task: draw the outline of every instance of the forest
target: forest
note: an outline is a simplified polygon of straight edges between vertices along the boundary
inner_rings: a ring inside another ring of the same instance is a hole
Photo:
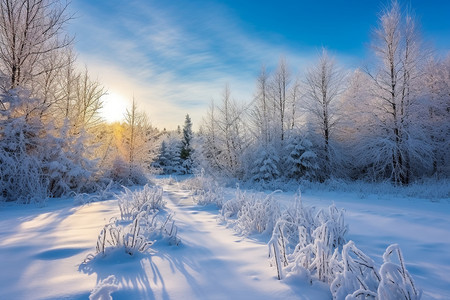
[[[187,113],[183,126],[175,130],[158,129],[146,112],[139,109],[139,99],[133,100],[122,122],[107,123],[99,113],[106,90],[100,80],[91,77],[87,66],[79,68],[73,39],[64,28],[73,16],[68,13],[68,3],[57,0],[5,0],[0,3],[0,201],[16,201],[26,203],[73,193],[91,193],[105,188],[111,181],[125,185],[146,183],[146,174],[206,174],[233,182],[237,180],[258,186],[287,182],[324,182],[335,179],[350,181],[388,182],[395,186],[403,186],[423,180],[446,180],[450,172],[449,139],[450,127],[450,53],[441,58],[428,46],[412,13],[394,1],[382,11],[374,28],[370,47],[372,58],[367,65],[351,70],[344,68],[328,49],[321,49],[313,66],[296,75],[294,66],[281,56],[277,69],[267,69],[263,62],[254,86],[248,86],[255,92],[252,99],[234,99],[231,86],[225,83],[218,101],[212,102],[197,131],[193,132],[193,122]]]

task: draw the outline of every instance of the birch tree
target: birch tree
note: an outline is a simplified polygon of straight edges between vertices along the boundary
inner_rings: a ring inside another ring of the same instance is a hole
[[[414,19],[409,15],[402,12],[397,1],[393,1],[380,17],[378,26],[374,33],[373,49],[378,60],[378,64],[375,69],[366,71],[372,79],[372,110],[376,124],[378,128],[379,136],[376,142],[379,149],[371,149],[384,153],[374,164],[377,168],[376,172],[391,178],[395,184],[409,184],[411,177],[411,161],[427,166],[430,155],[430,150],[425,140],[423,124],[417,117],[422,109],[420,102],[419,80],[423,73],[424,54],[422,45]]]
[[[343,90],[345,75],[337,66],[334,59],[330,57],[325,49],[323,49],[320,57],[318,63],[307,71],[305,82],[305,96],[304,107],[308,115],[309,124],[319,136],[319,146],[322,153],[323,166],[322,170],[327,178],[331,170],[331,166],[334,162],[332,160],[332,143],[334,131],[338,122],[338,109],[337,105],[339,97]]]

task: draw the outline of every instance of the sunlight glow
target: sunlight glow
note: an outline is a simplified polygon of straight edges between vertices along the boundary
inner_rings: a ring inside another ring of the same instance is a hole
[[[123,121],[125,112],[129,105],[129,101],[124,97],[119,94],[113,92],[109,92],[102,97],[103,105],[102,109],[100,111],[101,116],[108,122],[110,123]]]

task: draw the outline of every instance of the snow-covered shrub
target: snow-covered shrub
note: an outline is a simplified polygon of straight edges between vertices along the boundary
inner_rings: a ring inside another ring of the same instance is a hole
[[[272,236],[268,244],[269,250],[269,258],[273,259],[277,268],[278,278],[282,278],[285,271],[289,273],[299,273],[307,275],[310,279],[314,278],[329,283],[333,281],[334,277],[332,260],[336,255],[338,249],[342,248],[345,241],[345,235],[348,229],[344,221],[343,210],[338,210],[333,204],[326,210],[322,210],[317,211],[314,207],[306,207],[302,205],[300,194],[296,197],[293,205],[284,210],[273,229]]]
[[[268,195],[258,194],[251,194],[246,197],[237,215],[236,226],[235,228],[239,231],[246,234],[255,233],[272,233],[276,222],[280,215],[280,209],[278,203],[273,197],[273,193]]]
[[[287,208],[281,215],[273,229],[272,236],[268,244],[270,258],[274,261],[279,279],[283,279],[285,274],[304,274],[309,280],[316,279],[329,284],[333,299],[339,300],[398,299],[420,299],[421,293],[415,286],[412,278],[406,269],[400,247],[395,244],[388,247],[383,257],[384,263],[378,271],[373,260],[356,247],[352,240],[345,244],[345,235],[349,228],[344,221],[344,212],[336,208],[334,204],[327,209],[316,212],[314,207],[304,207],[298,195],[293,206]],[[397,254],[398,264],[391,262],[391,257],[393,253]]]
[[[307,139],[300,136],[294,135],[289,140],[286,146],[287,157],[284,170],[284,174],[291,179],[302,179],[311,180],[316,178],[316,172],[318,168],[317,160],[318,160],[317,156],[312,149],[313,147],[312,143]]]
[[[387,248],[383,256],[383,260],[384,262],[380,269],[381,280],[378,289],[378,295],[379,299],[385,299],[390,300],[399,299],[416,300],[421,298],[421,292],[417,289],[411,276],[406,269],[403,258],[402,252],[397,244],[393,244]],[[393,253],[397,254],[399,264],[391,263],[391,257]]]
[[[203,169],[201,175],[197,179],[200,183],[201,188],[196,190],[193,195],[194,200],[197,204],[201,205],[205,205],[214,204],[218,207],[222,207],[224,200],[224,189],[220,186],[218,182],[210,178],[207,180],[204,178]]]
[[[118,202],[121,214],[121,220],[114,218],[110,220],[109,224],[105,225],[98,236],[95,255],[90,254],[86,259],[85,262],[92,260],[97,255],[105,256],[110,251],[122,247],[127,254],[132,255],[138,252],[145,252],[158,240],[165,240],[174,245],[179,245],[180,240],[177,236],[177,228],[173,219],[173,214],[169,213],[164,210],[165,202],[162,198],[163,192],[162,188],[157,186],[153,187],[146,185],[142,190],[133,192],[125,187],[125,191],[118,196]]]
[[[113,292],[118,290],[119,288],[117,280],[115,276],[111,275],[99,282],[89,295],[89,300],[111,300],[113,299],[111,295]]]
[[[197,193],[193,195],[194,201],[199,205],[205,205],[214,204],[218,207],[222,207],[223,203],[224,203],[223,188],[221,187],[216,183],[215,184],[210,186],[203,190],[198,191]]]
[[[124,225],[116,219],[112,219],[102,230],[98,236],[95,256],[99,254],[103,256],[107,255],[109,251],[122,247],[127,254],[132,255],[138,252],[145,252],[158,240],[166,240],[172,245],[179,245],[180,241],[177,235],[177,228],[173,219],[173,214],[162,213],[157,210],[143,210],[136,215],[130,224]],[[90,260],[95,257],[91,254],[86,260]]]
[[[193,177],[185,180],[180,183],[180,187],[186,189],[191,190],[193,199],[196,204],[200,205],[205,205],[214,204],[218,207],[222,207],[224,200],[224,193],[223,189],[218,182],[211,177],[205,175],[205,171],[202,169],[199,174],[197,174]]]
[[[369,299],[383,300],[406,299],[420,299],[422,293],[416,288],[412,278],[405,267],[401,250],[397,244],[390,245],[386,250],[383,256],[384,262],[379,272],[372,259],[365,254],[351,241],[343,246],[342,258],[335,257],[334,264],[334,268],[335,278],[331,284],[330,289],[334,299],[358,300]],[[392,263],[389,257],[396,252],[400,264]]]
[[[148,179],[142,167],[138,165],[127,163],[122,157],[118,156],[112,161],[111,167],[105,171],[104,176],[107,178],[111,179],[115,182],[125,185],[129,185],[138,184],[138,185],[147,183]]]
[[[343,211],[336,208],[334,204],[329,207],[328,211],[322,210],[316,211],[314,207],[303,207],[300,196],[297,196],[295,200],[294,205],[286,209],[278,220],[272,233],[272,237],[268,244],[269,250],[269,256],[275,259],[276,265],[284,267],[290,272],[301,272],[325,282],[332,282],[333,276],[330,261],[336,250],[342,247],[345,241],[345,235],[348,229],[344,222],[344,218]],[[278,269],[279,278],[283,271]]]
[[[74,204],[77,205],[83,205],[98,201],[106,200],[116,198],[117,194],[111,190],[117,187],[111,179],[108,184],[103,188],[99,188],[95,193],[74,193]]]
[[[239,186],[236,187],[235,197],[225,202],[220,211],[220,216],[221,220],[226,222],[228,219],[232,218],[236,218],[239,211],[240,211],[246,200],[246,194],[240,190]]]
[[[146,238],[142,233],[141,221],[142,215],[137,215],[131,224],[125,227],[119,224],[117,220],[113,220],[103,228],[98,237],[96,248],[96,255],[99,254],[105,256],[109,250],[123,247],[126,253],[132,255],[137,252],[144,252],[154,243],[146,239]]]
[[[145,234],[149,239],[154,240],[165,240],[171,245],[179,245],[181,241],[177,236],[178,230],[173,219],[174,215],[173,213],[168,213],[164,211],[159,211],[152,214],[148,214],[145,223]]]
[[[236,190],[235,198],[225,202],[221,210],[221,217],[223,221],[227,221],[233,225],[234,229],[243,234],[262,233],[271,233],[280,214],[280,209],[278,204],[273,197],[273,193],[268,195],[242,192],[238,187]],[[232,217],[235,220],[231,220]]]
[[[59,197],[72,192],[92,192],[96,190],[97,184],[93,175],[96,171],[95,162],[85,157],[89,150],[85,145],[84,136],[80,134],[76,136],[68,134],[68,128],[67,123],[57,131],[51,124],[44,123],[38,114],[39,101],[30,97],[28,91],[19,88],[0,94],[0,100],[8,109],[0,109],[0,200],[17,201],[27,203],[44,199],[48,197]]]
[[[378,286],[380,281],[380,276],[374,264],[373,260],[356,247],[353,241],[349,241],[346,245],[343,246],[342,255],[342,259],[335,255],[332,266],[335,277],[330,286],[330,289],[334,299],[376,299]]]
[[[255,158],[254,163],[252,170],[253,177],[251,178],[255,181],[262,182],[269,182],[276,179],[281,175],[278,169],[279,160],[280,160],[278,155],[276,151],[271,147],[261,147],[254,153],[257,153],[257,157]]]
[[[124,192],[117,196],[119,208],[121,213],[122,220],[131,220],[135,218],[137,214],[144,210],[146,211],[159,210],[165,207],[166,203],[163,199],[163,189],[158,186],[150,187],[147,183],[141,191],[137,191],[133,192],[128,188],[124,187]]]

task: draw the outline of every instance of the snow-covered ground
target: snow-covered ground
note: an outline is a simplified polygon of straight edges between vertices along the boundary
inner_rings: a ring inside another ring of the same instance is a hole
[[[168,203],[167,207],[176,213],[175,218],[179,230],[178,235],[182,242],[180,246],[156,244],[151,254],[137,254],[133,257],[120,250],[89,264],[81,264],[89,253],[94,253],[98,234],[111,217],[120,216],[116,200],[109,200],[82,206],[73,206],[73,199],[53,199],[44,207],[10,205],[0,207],[0,299],[86,299],[98,283],[114,274],[120,289],[111,295],[116,299],[330,299],[331,295],[326,285],[316,282],[312,286],[308,283],[294,280],[277,281],[275,268],[269,266],[267,246],[258,239],[241,237],[216,221],[218,210],[211,207],[194,206],[188,192],[175,185],[164,185],[164,198]],[[326,207],[334,201],[337,207],[346,209],[346,219],[350,229],[346,239],[355,241],[356,245],[380,265],[385,248],[392,243],[398,243],[402,249],[407,266],[417,285],[424,290],[423,299],[450,299],[450,199],[433,202],[427,200],[396,197],[368,196],[361,199],[358,194],[309,190],[303,196],[304,204]],[[292,193],[282,193],[275,196],[283,203],[287,203],[293,199]],[[234,191],[227,189],[228,197]]]

